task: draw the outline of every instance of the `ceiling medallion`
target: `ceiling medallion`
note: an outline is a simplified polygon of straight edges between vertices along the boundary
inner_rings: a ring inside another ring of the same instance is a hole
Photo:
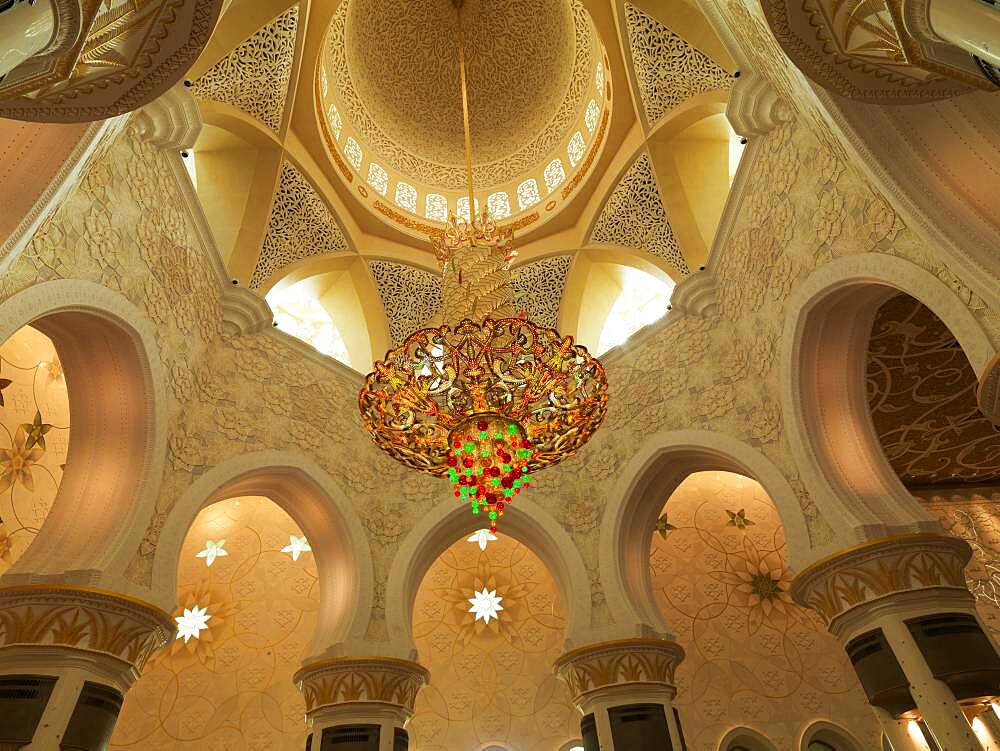
[[[532,473],[567,458],[585,444],[603,421],[607,408],[607,380],[603,365],[570,337],[532,323],[523,312],[515,311],[509,266],[515,255],[511,228],[498,228],[486,210],[468,220],[451,216],[445,231],[431,239],[442,270],[442,306],[438,326],[415,331],[397,348],[389,351],[367,376],[359,397],[362,423],[376,444],[404,465],[451,480],[456,498],[469,503],[473,515],[486,514],[493,533],[506,505],[531,484]],[[472,182],[470,138],[460,0],[455,0],[459,12],[458,35],[470,208],[475,205]]]

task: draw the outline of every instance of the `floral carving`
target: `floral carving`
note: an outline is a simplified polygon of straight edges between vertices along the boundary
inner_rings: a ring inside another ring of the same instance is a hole
[[[660,684],[669,691],[673,691],[675,670],[684,657],[684,651],[676,642],[654,639],[634,639],[604,643],[583,647],[563,655],[553,666],[557,673],[567,684],[577,703],[586,695],[599,689],[631,683]]]
[[[960,539],[929,534],[914,534],[866,544],[847,553],[814,565],[799,574],[791,589],[796,601],[819,612],[828,624],[841,614],[873,599],[897,592],[934,587],[948,587],[966,591],[964,569],[971,555],[969,545]]]
[[[319,708],[349,702],[375,702],[393,705],[412,713],[417,693],[428,680],[430,673],[418,663],[387,658],[337,658],[307,665],[295,675],[294,680],[300,686],[306,701],[307,713]]]

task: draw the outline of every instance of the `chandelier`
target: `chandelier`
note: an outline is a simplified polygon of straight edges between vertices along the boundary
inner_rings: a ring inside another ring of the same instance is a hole
[[[511,229],[497,226],[486,209],[477,215],[473,191],[471,142],[460,0],[454,0],[458,11],[458,43],[470,219],[451,215],[444,231],[430,238],[442,272],[442,306],[431,327],[415,331],[373,366],[358,397],[362,423],[375,443],[403,465],[450,480],[456,498],[469,504],[473,514],[486,516],[494,533],[507,505],[532,482],[533,473],[569,457],[586,443],[604,419],[607,406],[607,380],[603,365],[570,337],[531,322],[523,311],[516,311],[509,267],[515,256]]]

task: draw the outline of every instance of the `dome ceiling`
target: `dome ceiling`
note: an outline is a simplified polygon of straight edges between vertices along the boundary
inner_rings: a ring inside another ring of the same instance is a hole
[[[412,184],[445,192],[465,190],[464,139],[457,52],[456,13],[451,0],[349,0],[341,5],[332,21],[325,44],[319,82],[323,114],[346,159],[359,169],[362,159],[352,160],[352,148]],[[554,155],[562,155],[574,132],[582,127],[587,106],[595,96],[595,71],[604,57],[587,11],[574,0],[466,0],[463,11],[476,191],[504,185],[543,165]]]
[[[464,169],[464,135],[458,63],[457,16],[452,0],[404,0],[390,4],[381,0],[350,0],[346,10],[344,55],[360,104],[374,125],[399,148],[427,162]],[[541,135],[566,98],[574,69],[575,52],[573,8],[568,0],[467,0],[463,12],[474,163],[483,164],[508,158]]]

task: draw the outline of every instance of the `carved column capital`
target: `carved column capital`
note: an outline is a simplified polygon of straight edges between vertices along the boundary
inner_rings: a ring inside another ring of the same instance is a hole
[[[968,594],[964,570],[971,556],[970,546],[962,539],[930,533],[916,533],[874,540],[835,554],[808,567],[795,578],[790,591],[797,603],[818,611],[828,626],[855,608],[896,594],[936,588],[962,591]]]
[[[676,668],[684,658],[685,654],[681,646],[669,640],[637,638],[605,642],[585,646],[566,653],[557,660],[554,666],[555,673],[566,682],[577,704],[582,706],[592,694],[619,687],[636,687],[645,686],[656,691],[665,692],[672,696],[675,692],[674,677]]]
[[[307,664],[296,673],[293,680],[302,692],[306,702],[307,713],[311,715],[318,710],[337,705],[358,704],[371,704],[386,705],[403,710],[407,715],[412,715],[417,692],[429,681],[429,671],[420,664],[407,660],[384,657],[340,657]]]
[[[174,622],[170,615],[152,605],[123,595],[85,587],[54,585],[27,585],[0,589],[0,649],[6,650],[12,647],[52,648],[60,647],[84,653],[95,653],[116,658],[129,666],[138,674],[151,654],[168,642],[174,631]]]

